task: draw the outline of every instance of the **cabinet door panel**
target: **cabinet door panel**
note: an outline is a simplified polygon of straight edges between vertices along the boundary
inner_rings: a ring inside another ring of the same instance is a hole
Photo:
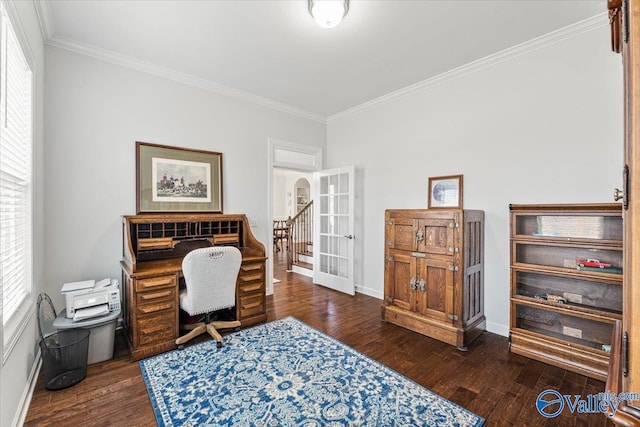
[[[386,246],[393,249],[413,251],[416,250],[416,222],[410,218],[393,218],[388,220],[387,219],[386,230]]]
[[[422,233],[423,239],[418,241],[417,250],[421,252],[429,253],[433,254],[452,255],[452,251],[455,246],[454,233],[455,227],[452,227],[453,219],[421,219],[418,224],[418,230]]]
[[[393,250],[386,258],[385,267],[385,293],[387,297],[392,299],[391,304],[403,309],[412,310],[412,296],[415,291],[410,288],[411,279],[416,277],[416,269],[415,258],[404,254],[395,253]]]
[[[451,260],[426,257],[428,258],[417,259],[417,268],[419,281],[424,280],[424,292],[421,287],[415,291],[415,311],[423,315],[445,322],[453,322],[448,316],[454,313],[453,309],[454,293],[453,271],[448,268],[452,266]]]

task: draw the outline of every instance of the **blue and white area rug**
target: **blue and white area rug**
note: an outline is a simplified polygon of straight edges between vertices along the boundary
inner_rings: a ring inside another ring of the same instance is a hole
[[[292,318],[288,317],[225,336],[225,346],[218,350],[213,340],[143,360],[140,366],[159,426],[483,426],[484,419],[430,391],[348,346]]]

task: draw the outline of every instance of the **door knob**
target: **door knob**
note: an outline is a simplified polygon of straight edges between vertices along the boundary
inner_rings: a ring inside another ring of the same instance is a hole
[[[342,236],[348,239],[353,239],[354,237],[353,235],[350,234]]]
[[[624,191],[617,188],[615,188],[613,193],[614,201],[617,201],[623,199],[624,195]]]

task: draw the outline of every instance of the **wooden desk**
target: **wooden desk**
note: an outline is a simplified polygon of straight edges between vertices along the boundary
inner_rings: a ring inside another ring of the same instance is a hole
[[[122,273],[124,324],[132,359],[137,360],[176,348],[175,341],[179,333],[179,316],[178,287],[183,257],[194,248],[215,245],[233,245],[239,248],[243,257],[236,288],[236,318],[241,321],[243,327],[266,321],[266,300],[265,247],[252,235],[246,216],[240,215],[204,214],[190,215],[139,215],[123,217],[123,252],[124,258],[121,262]]]

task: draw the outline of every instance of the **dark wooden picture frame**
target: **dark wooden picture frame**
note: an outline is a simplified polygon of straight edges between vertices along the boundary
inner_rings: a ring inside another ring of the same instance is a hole
[[[222,186],[222,153],[141,142],[136,141],[136,213],[170,213],[174,212],[213,213],[222,213],[223,209]]]
[[[430,177],[428,187],[428,209],[462,209],[463,205],[463,175],[449,175],[451,176]]]

